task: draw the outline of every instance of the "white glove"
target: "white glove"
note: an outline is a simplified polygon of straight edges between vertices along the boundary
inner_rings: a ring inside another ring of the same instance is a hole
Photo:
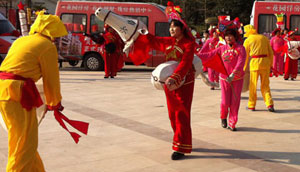
[[[228,76],[230,77],[227,77],[226,81],[229,83],[231,83],[232,82],[234,78],[234,74],[232,73]]]

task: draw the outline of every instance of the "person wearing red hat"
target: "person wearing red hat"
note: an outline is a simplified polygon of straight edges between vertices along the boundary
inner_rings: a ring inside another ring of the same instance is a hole
[[[284,68],[285,73],[284,75],[284,79],[287,80],[290,78],[292,79],[290,80],[295,80],[297,76],[298,72],[298,59],[291,59],[286,53],[285,70]],[[299,29],[294,30],[296,31],[289,31],[288,34],[287,40],[290,41],[297,41],[296,37],[295,36],[295,32]]]
[[[203,48],[203,52],[208,52],[213,50],[217,48],[223,44],[219,43],[219,36],[218,32],[216,28],[213,28],[209,30],[210,34],[210,38],[207,41],[204,47]],[[219,83],[219,73],[216,71],[210,68],[208,68],[208,76],[210,81],[213,82]],[[211,89],[212,90],[216,89],[212,86]]]
[[[274,55],[273,56],[273,68],[278,71],[280,75],[283,75],[284,67],[284,53],[283,49],[285,41],[284,40],[281,35],[281,30],[279,27],[272,32],[272,37],[270,41],[270,44],[273,50]]]
[[[103,35],[104,41],[105,39],[103,53],[105,65],[105,74],[104,78],[108,78],[109,77],[113,78],[117,75],[118,65],[118,59],[119,51],[117,50],[118,42],[121,42],[117,40],[120,39],[117,35],[117,33],[111,27],[106,24],[104,26],[105,33]]]
[[[244,73],[243,68],[245,63],[246,57],[246,53],[245,49],[242,45],[238,43],[239,38],[239,34],[237,29],[230,28],[225,30],[223,34],[225,38],[226,44],[208,52],[203,51],[206,45],[204,47],[200,52],[195,55],[199,56],[204,62],[216,56],[220,56],[224,64],[226,70],[229,76],[222,73],[220,73],[221,97],[220,112],[221,124],[223,128],[227,128],[227,118],[229,113],[229,121],[228,128],[232,131],[236,131],[236,126],[238,119],[238,114],[240,103],[241,93],[243,85],[243,79]]]
[[[172,160],[178,160],[184,158],[186,153],[191,153],[192,149],[191,115],[191,108],[194,89],[195,74],[195,70],[193,66],[193,62],[195,46],[195,40],[184,20],[181,19],[180,15],[177,11],[178,8],[169,3],[169,5],[166,9],[166,13],[170,20],[170,26],[169,30],[171,37],[158,37],[148,33],[147,35],[140,35],[135,42],[133,50],[130,52],[129,56],[136,65],[138,65],[146,61],[149,57],[149,50],[154,49],[165,52],[165,61],[176,61],[179,63],[177,68],[176,68],[171,76],[166,79],[164,86],[164,90],[166,97],[169,117],[174,134],[172,147],[174,151],[171,157]]]

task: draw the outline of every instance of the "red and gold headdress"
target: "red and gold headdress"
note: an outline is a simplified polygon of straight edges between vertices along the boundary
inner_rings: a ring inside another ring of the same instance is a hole
[[[165,12],[169,20],[170,21],[174,19],[174,20],[178,20],[179,21],[183,24],[185,28],[189,28],[188,27],[186,23],[181,17],[182,9],[181,10],[180,6],[175,6],[173,2],[169,1],[167,4],[167,6],[165,10]]]
[[[186,23],[181,17],[182,9],[181,10],[180,6],[175,6],[173,2],[169,1],[168,0],[167,6],[165,10],[165,12],[169,20],[169,22],[172,20],[177,20],[181,22],[183,24],[185,29],[186,29],[187,35],[191,40],[194,40],[195,39],[191,32],[191,31]]]
[[[286,14],[282,13],[276,14],[278,13],[274,14],[275,15],[277,20],[276,24],[277,28],[279,28],[284,29],[285,25],[284,20],[284,15]]]

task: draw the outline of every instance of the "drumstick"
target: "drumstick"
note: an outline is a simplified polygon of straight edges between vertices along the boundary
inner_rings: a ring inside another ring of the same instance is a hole
[[[38,127],[40,125],[46,114],[48,110],[46,109],[43,114],[38,124]]]

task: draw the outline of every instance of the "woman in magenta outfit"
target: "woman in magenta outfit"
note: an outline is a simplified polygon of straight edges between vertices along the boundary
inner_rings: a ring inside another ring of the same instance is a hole
[[[283,47],[285,42],[281,35],[281,30],[279,27],[272,32],[272,37],[270,41],[270,43],[274,53],[273,60],[273,68],[278,71],[280,75],[283,75],[284,67],[284,54]]]
[[[215,55],[219,55],[222,59],[225,67],[229,76],[227,76],[224,74],[220,73],[221,97],[221,106],[220,104],[221,111],[220,111],[222,127],[227,129],[227,117],[229,113],[229,121],[228,128],[232,130],[232,131],[236,131],[236,124],[238,120],[238,112],[240,104],[241,93],[243,85],[243,79],[244,73],[243,69],[245,62],[246,58],[246,54],[245,49],[242,45],[238,44],[237,41],[239,37],[238,32],[234,29],[226,29],[225,32],[225,37],[226,45],[220,47],[214,50],[207,53],[198,53],[197,55],[204,61],[209,59],[215,56]]]

